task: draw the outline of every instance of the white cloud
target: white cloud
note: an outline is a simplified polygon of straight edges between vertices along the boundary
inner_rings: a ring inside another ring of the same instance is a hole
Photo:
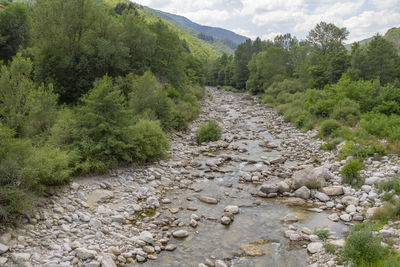
[[[289,33],[301,39],[305,38],[310,30],[318,23],[322,21],[335,24],[340,27],[346,27],[350,32],[348,42],[358,40],[372,36],[377,32],[384,34],[387,29],[400,26],[400,0],[290,0],[205,0],[138,0],[139,3],[161,10],[185,16],[194,21],[201,24],[226,28],[254,39],[257,35],[265,39],[272,39],[276,34]]]

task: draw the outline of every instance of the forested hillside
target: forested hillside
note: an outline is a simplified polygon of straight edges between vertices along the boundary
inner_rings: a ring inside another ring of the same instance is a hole
[[[0,86],[0,221],[9,220],[30,211],[33,198],[45,192],[47,187],[66,183],[74,175],[105,172],[110,167],[146,162],[167,156],[168,142],[167,134],[172,131],[186,127],[199,111],[198,100],[203,97],[202,85],[205,80],[204,64],[214,56],[212,50],[194,42],[189,44],[169,25],[160,20],[149,19],[133,4],[126,2],[91,0],[39,0],[22,3],[2,2],[4,8],[0,14],[0,57],[1,61]]]
[[[316,128],[320,130],[320,136],[326,139],[325,149],[334,149],[341,143],[340,158],[351,156],[361,159],[376,153],[399,152],[400,130],[400,57],[396,50],[394,43],[377,34],[365,47],[356,42],[348,53],[343,44],[349,33],[345,28],[339,28],[332,24],[322,22],[309,32],[308,39],[300,41],[288,34],[276,37],[274,41],[249,40],[239,46],[234,56],[223,55],[218,60],[209,79],[211,84],[235,87],[240,90],[247,90],[255,94],[259,94],[262,101],[271,106],[276,107],[286,120],[305,130]]]

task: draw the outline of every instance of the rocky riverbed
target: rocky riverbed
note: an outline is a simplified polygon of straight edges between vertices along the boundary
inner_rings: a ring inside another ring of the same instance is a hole
[[[171,266],[314,266],[337,266],[334,255],[325,253],[322,240],[313,233],[320,228],[330,230],[330,236],[325,242],[339,247],[344,245],[344,237],[349,225],[362,221],[373,214],[374,209],[382,205],[381,197],[375,188],[377,182],[400,173],[399,157],[385,157],[379,161],[366,159],[366,170],[361,172],[367,183],[358,191],[342,184],[339,171],[346,161],[336,162],[333,152],[320,151],[321,140],[313,138],[317,132],[302,133],[286,122],[271,109],[266,108],[249,95],[231,93],[207,87],[208,98],[202,103],[202,113],[187,131],[174,134],[171,138],[170,158],[150,165],[115,170],[104,176],[78,178],[70,185],[54,191],[50,197],[42,200],[36,212],[16,228],[5,228],[0,231],[0,266]],[[193,137],[199,123],[208,119],[216,119],[223,129],[223,140],[198,146]],[[398,249],[400,234],[393,223],[385,227],[383,234],[392,237]]]

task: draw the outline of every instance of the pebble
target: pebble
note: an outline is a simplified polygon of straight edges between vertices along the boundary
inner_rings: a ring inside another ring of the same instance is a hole
[[[185,230],[178,230],[173,232],[173,236],[176,238],[184,238],[188,236],[190,234]]]

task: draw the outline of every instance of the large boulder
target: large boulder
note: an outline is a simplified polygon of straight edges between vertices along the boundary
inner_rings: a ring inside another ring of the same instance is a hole
[[[292,185],[294,189],[297,189],[303,186],[305,186],[312,189],[317,189],[325,186],[327,180],[329,180],[333,177],[329,170],[324,167],[318,167],[316,168],[308,168],[295,172],[292,177],[293,179]]]

